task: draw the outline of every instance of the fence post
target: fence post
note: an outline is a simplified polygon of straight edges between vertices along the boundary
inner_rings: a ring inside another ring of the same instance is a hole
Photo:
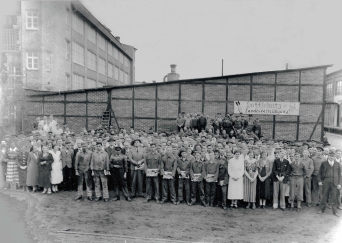
[[[135,99],[134,101],[135,97],[135,89],[133,85],[132,92],[132,126],[134,130],[135,128],[135,122],[134,115],[135,117],[134,109],[134,105]]]
[[[158,132],[158,126],[157,128],[158,124],[158,120],[157,122],[158,114],[157,110],[158,106],[157,102],[158,98],[158,86],[159,85],[155,84],[155,132]]]
[[[274,99],[275,103],[277,101],[276,97],[277,91],[277,73],[275,73],[275,82],[274,86],[275,84],[274,89]],[[273,126],[272,139],[275,139],[275,131],[276,121],[276,117],[277,116],[273,115]]]
[[[322,109],[322,115],[321,132],[321,141],[324,141],[324,131],[325,115],[325,108],[326,92],[326,67],[323,72],[323,92]]]
[[[181,83],[179,83],[179,90],[178,105],[178,113],[177,116],[180,112],[181,114]]]
[[[88,131],[88,93],[89,92],[85,91],[86,95],[86,128]]]
[[[66,123],[66,94],[64,94],[64,123]],[[44,105],[44,104],[43,103],[43,105]]]
[[[300,70],[299,73],[299,82],[298,97],[298,102],[302,101],[301,100],[301,76],[302,74]],[[298,115],[297,118],[297,125],[296,138],[297,142],[299,139],[299,133],[300,119],[300,115]]]
[[[202,83],[202,112],[204,115],[204,109],[205,103],[204,105],[205,99],[205,84],[203,80]]]
[[[225,111],[225,117],[228,113],[228,78],[226,78],[226,100],[225,98],[226,102]]]

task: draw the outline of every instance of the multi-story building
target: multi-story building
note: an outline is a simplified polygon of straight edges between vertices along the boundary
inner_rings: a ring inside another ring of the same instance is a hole
[[[2,78],[3,82],[7,79],[21,81],[23,87],[38,90],[59,91],[94,88],[106,86],[125,85],[134,84],[135,47],[120,42],[120,37],[115,37],[111,34],[111,30],[101,23],[78,1],[19,1],[13,13],[8,15],[6,24],[3,28],[2,58],[3,72]]]
[[[326,107],[326,116],[328,116],[328,119],[324,119],[326,120],[326,126],[335,127],[342,127],[342,73],[342,69],[337,71],[336,71],[326,75],[325,83],[326,85],[326,101],[328,105]]]

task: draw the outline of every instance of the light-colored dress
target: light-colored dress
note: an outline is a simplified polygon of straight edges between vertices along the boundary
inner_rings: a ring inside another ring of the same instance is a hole
[[[252,183],[244,174],[244,202],[253,202],[253,204],[256,200],[256,191],[257,179],[255,179]],[[255,178],[254,177],[257,172],[258,174],[257,167],[258,169],[256,159],[252,158],[251,160],[248,155],[247,155],[244,162],[245,164],[245,170],[249,175],[251,178]]]
[[[54,184],[59,184],[63,181],[62,164],[61,157],[61,153],[62,152],[58,151],[56,153],[52,150],[48,152],[52,154],[53,160],[51,174],[51,184],[56,185]]]
[[[18,161],[18,157],[17,148],[13,149],[8,150],[7,155],[8,160],[7,165],[6,182],[10,182],[19,183],[18,167],[17,163]]]
[[[229,160],[228,167],[229,182],[228,187],[228,194],[227,198],[231,200],[236,200],[243,199],[243,185],[244,165],[244,156],[241,154],[237,160],[234,156],[233,158]],[[237,177],[240,178],[236,181],[231,178],[233,177]]]

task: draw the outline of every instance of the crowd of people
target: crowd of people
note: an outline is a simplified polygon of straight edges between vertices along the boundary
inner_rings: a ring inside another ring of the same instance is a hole
[[[338,216],[337,209],[341,209],[341,151],[331,146],[328,142],[322,143],[313,140],[301,141],[274,140],[262,136],[261,127],[257,119],[251,122],[253,118],[229,114],[223,117],[219,113],[214,117],[209,117],[202,114],[179,114],[176,124],[179,132],[162,132],[158,133],[120,129],[116,132],[112,126],[99,126],[95,129],[82,131],[76,134],[69,129],[67,124],[59,125],[52,116],[37,119],[31,134],[7,135],[1,143],[0,155],[1,167],[0,180],[7,189],[21,189],[33,192],[39,191],[43,194],[53,194],[61,190],[68,191],[77,191],[75,201],[82,201],[84,194],[83,189],[85,183],[88,201],[118,201],[121,195],[129,202],[138,197],[143,197],[146,203],[153,199],[158,203],[163,204],[170,200],[175,206],[184,203],[190,206],[197,204],[204,206],[228,208],[246,207],[251,209],[271,207],[274,211],[279,208],[283,211],[288,207],[291,212],[296,207],[299,213],[304,203],[307,207],[320,206],[320,212],[324,212],[327,207],[331,207],[334,215]],[[109,198],[109,188],[114,190],[113,197]]]

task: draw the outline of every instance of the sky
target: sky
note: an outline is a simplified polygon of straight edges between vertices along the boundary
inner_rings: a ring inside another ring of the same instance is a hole
[[[185,79],[220,76],[222,69],[222,58],[224,62],[224,75],[253,72],[285,69],[286,63],[292,68],[297,68],[329,64],[335,65],[328,69],[328,73],[342,68],[342,1],[338,0],[324,0],[319,1],[295,0],[280,1],[276,0],[151,0],[81,0],[88,10],[102,23],[112,30],[113,36],[120,36],[122,42],[133,46],[137,49],[135,66],[136,74],[136,81],[161,82],[164,76],[170,72],[170,64],[177,64],[177,71],[180,75],[180,79]]]
[[[136,81],[159,82],[171,71],[170,64],[176,64],[180,79],[202,78],[207,77],[220,76],[222,71],[222,58],[224,62],[224,75],[285,69],[286,63],[292,68],[297,68],[329,64],[333,64],[333,68],[328,68],[327,73],[342,69],[342,0],[209,0],[80,0],[91,13],[103,24],[110,28],[114,36],[120,36],[122,43],[132,45],[137,49],[135,67],[136,75]],[[0,0],[2,13],[7,12],[10,0]]]

